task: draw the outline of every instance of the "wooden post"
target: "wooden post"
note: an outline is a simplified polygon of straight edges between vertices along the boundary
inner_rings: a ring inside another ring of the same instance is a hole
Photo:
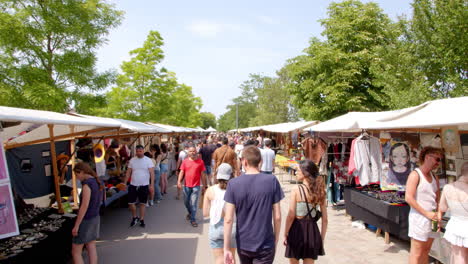
[[[62,204],[59,183],[59,177],[58,172],[56,150],[55,145],[54,130],[53,132],[54,125],[48,123],[50,141],[52,166],[54,179],[55,187],[55,192],[58,208],[59,213],[64,213]]]
[[[76,143],[75,139],[73,139],[69,142],[71,143],[70,150],[72,154],[71,158],[72,172],[72,185],[73,191],[72,189],[73,201],[73,205],[74,203],[73,209],[77,209],[78,207],[78,194],[77,189],[76,176],[73,170],[73,169],[75,166],[76,161],[75,157],[75,153]],[[70,125],[70,129],[71,133],[74,133],[74,126],[72,125]]]

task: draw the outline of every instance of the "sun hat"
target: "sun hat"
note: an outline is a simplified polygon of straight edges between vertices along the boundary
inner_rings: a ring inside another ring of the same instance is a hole
[[[217,179],[220,180],[228,180],[231,178],[232,172],[232,168],[229,164],[225,163],[223,163],[218,167],[217,172]]]

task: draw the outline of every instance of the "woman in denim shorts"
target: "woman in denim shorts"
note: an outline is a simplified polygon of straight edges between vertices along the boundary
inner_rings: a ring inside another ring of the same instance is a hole
[[[209,237],[210,245],[213,250],[213,254],[215,259],[215,263],[218,264],[224,263],[224,221],[224,197],[229,179],[231,179],[233,175],[231,166],[227,163],[223,163],[218,167],[217,176],[218,184],[212,186],[207,189],[204,196],[203,215],[210,218]],[[231,251],[234,256],[236,248],[235,232],[235,224],[232,231]]]

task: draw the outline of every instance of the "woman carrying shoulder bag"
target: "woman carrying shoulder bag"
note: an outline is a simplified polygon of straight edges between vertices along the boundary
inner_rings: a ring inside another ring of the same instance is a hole
[[[314,263],[317,258],[325,254],[323,244],[327,230],[328,220],[324,180],[319,175],[318,167],[310,160],[304,160],[299,163],[299,168],[296,173],[298,181],[304,182],[296,186],[291,191],[290,203],[285,230],[285,239],[286,251],[285,255],[289,260],[291,264],[299,263],[299,259],[303,259],[303,263],[308,264]],[[322,218],[322,228],[320,233],[317,223],[320,218]],[[319,204],[320,211],[316,209]]]

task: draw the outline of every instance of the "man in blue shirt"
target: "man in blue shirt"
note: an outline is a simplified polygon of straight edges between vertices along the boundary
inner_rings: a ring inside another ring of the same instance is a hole
[[[242,264],[251,263],[273,263],[277,243],[279,239],[281,220],[280,200],[284,198],[284,194],[278,181],[274,175],[260,173],[259,168],[261,161],[261,154],[259,149],[254,146],[247,146],[242,153],[242,164],[245,169],[245,173],[238,177],[230,180],[228,184],[224,199],[226,202],[225,208],[224,229],[224,249],[225,263],[230,264],[234,262],[234,257],[229,249],[234,216],[234,212],[237,220],[236,236],[239,259]]]

